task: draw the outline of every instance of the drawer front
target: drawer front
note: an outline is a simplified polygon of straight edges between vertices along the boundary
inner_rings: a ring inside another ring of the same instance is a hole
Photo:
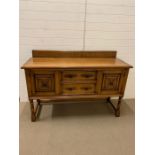
[[[64,71],[62,74],[62,80],[65,81],[72,81],[77,82],[75,80],[79,81],[82,80],[87,80],[85,81],[90,80],[95,80],[96,78],[96,72],[94,71]]]
[[[95,84],[66,84],[62,85],[62,94],[65,95],[82,95],[91,94],[95,94]]]

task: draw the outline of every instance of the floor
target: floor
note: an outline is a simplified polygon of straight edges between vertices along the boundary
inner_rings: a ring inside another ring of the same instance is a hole
[[[113,111],[109,105],[104,101],[82,103],[78,104],[74,103],[63,104],[45,105],[43,107],[38,121],[32,123],[30,120],[30,111],[28,103],[20,103],[20,155],[134,155],[134,124],[134,100],[132,99],[130,100],[126,100],[122,102],[121,111],[121,117],[114,117]]]

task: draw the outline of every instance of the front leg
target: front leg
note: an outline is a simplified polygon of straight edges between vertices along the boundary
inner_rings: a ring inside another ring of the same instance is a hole
[[[34,106],[33,99],[29,99],[30,104],[31,116],[31,120],[32,122],[36,121],[36,118]]]
[[[115,110],[115,115],[116,117],[120,117],[120,108],[122,99],[121,95],[118,100],[117,106]]]
[[[107,99],[106,99],[109,104],[110,104],[113,109],[115,113],[116,118],[117,117],[120,117],[120,110],[121,102],[123,97],[121,96],[119,96],[117,104],[117,106],[114,106],[114,105],[111,100],[109,96]]]
[[[37,99],[37,102],[40,107],[41,104],[39,103],[41,103],[40,99]]]

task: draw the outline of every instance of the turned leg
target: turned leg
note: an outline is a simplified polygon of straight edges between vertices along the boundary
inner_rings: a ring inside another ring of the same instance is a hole
[[[31,120],[33,123],[36,119],[34,106],[33,99],[29,99],[30,103],[31,116]]]
[[[108,103],[109,101],[110,103],[110,97],[109,97],[106,99]]]
[[[120,108],[122,99],[121,95],[118,100],[117,106],[115,110],[115,116],[118,117],[120,116]]]
[[[123,97],[121,96],[119,96],[117,104],[117,106],[114,106],[114,105],[111,100],[109,96],[107,99],[107,102],[110,104],[113,109],[115,113],[115,116],[118,117],[120,116],[120,110],[121,102]]]
[[[37,99],[37,102],[40,107],[41,103],[40,105],[40,99]]]

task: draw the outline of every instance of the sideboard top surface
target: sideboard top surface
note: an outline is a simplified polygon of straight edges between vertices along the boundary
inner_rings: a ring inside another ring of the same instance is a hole
[[[114,67],[121,68],[131,68],[132,66],[121,60],[117,58],[116,59],[117,52],[115,51],[55,51],[49,50],[51,51],[41,50],[32,50],[32,58],[29,59],[22,67],[22,69],[39,68],[64,68],[62,69],[69,68],[116,68]]]
[[[123,68],[131,68],[132,66],[117,58],[31,58],[21,67],[25,69],[28,68],[109,68],[107,67],[112,68],[118,67]]]

